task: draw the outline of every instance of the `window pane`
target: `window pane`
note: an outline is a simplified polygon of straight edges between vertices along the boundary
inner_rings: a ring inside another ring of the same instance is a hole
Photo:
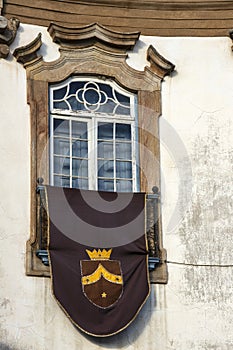
[[[131,192],[132,190],[132,181],[128,180],[117,180],[116,183],[116,191],[119,192]]]
[[[72,187],[75,188],[88,189],[88,179],[76,178],[72,178]]]
[[[98,180],[98,190],[101,191],[114,191],[114,184],[113,180],[104,180],[100,179],[102,180]]]
[[[132,164],[133,163],[129,162],[116,161],[116,177],[119,178],[132,178]]]
[[[98,110],[98,112],[103,113],[109,114],[113,114],[116,107],[116,105],[114,101],[108,100],[109,101],[105,104],[101,105],[100,106]]]
[[[61,176],[54,176],[54,184],[55,186],[64,187],[70,187],[70,179],[69,177]]]
[[[112,161],[99,160],[98,163],[98,177],[102,177],[113,178],[114,176],[114,162]]]
[[[65,101],[58,102],[54,101],[54,108],[57,109],[69,110],[69,106],[70,107],[68,103]]]
[[[87,177],[88,175],[88,161],[86,160],[82,160],[72,159],[72,173],[74,176],[78,176]]]
[[[98,123],[98,139],[113,139],[113,124],[111,123]]]
[[[101,91],[105,92],[108,97],[109,98],[113,100],[114,100],[114,96],[112,92],[112,87],[110,85],[103,83],[98,83],[99,86]]]
[[[59,174],[69,175],[70,173],[70,159],[68,158],[54,157],[54,173]]]
[[[96,90],[96,86],[91,87],[89,83],[89,85],[88,88],[84,90],[84,94],[83,96],[86,102],[91,105],[97,104],[101,101],[101,97],[100,93]]]
[[[73,81],[75,82],[71,82],[69,88],[69,95],[72,94],[76,94],[77,90],[83,88],[84,84],[84,82],[82,81]]]
[[[57,136],[69,137],[69,122],[68,120],[58,119],[54,119],[54,134]]]
[[[54,141],[54,154],[60,155],[64,155],[69,156],[70,152],[69,142],[68,140],[55,138]]]
[[[83,122],[78,122],[72,121],[72,137],[76,138],[87,139],[87,123]]]
[[[124,159],[131,160],[131,143],[116,142],[116,158],[119,159]]]
[[[78,157],[87,158],[88,156],[88,142],[86,141],[76,141],[72,143],[72,154],[74,157]]]
[[[130,99],[129,97],[122,94],[115,90],[115,94],[118,101],[122,104],[126,106],[129,106],[130,104]]]
[[[98,158],[104,158],[113,159],[113,143],[111,142],[98,142]]]
[[[59,100],[64,98],[66,94],[67,90],[67,86],[61,88],[59,88],[53,91],[53,99],[55,100]]]
[[[67,98],[66,103],[67,101],[67,105],[68,105],[70,110],[75,111],[80,110],[80,102],[79,104],[75,96],[69,96],[71,97]]]
[[[129,140],[131,140],[131,125],[129,124],[123,124],[117,123],[116,126],[116,139]]]
[[[128,115],[130,115],[130,109],[122,106],[118,106],[115,111],[115,114]]]

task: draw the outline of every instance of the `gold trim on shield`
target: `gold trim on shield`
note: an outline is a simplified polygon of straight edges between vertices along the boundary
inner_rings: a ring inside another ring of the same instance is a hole
[[[123,284],[123,280],[121,275],[116,275],[112,273],[111,273],[100,263],[98,266],[98,267],[92,274],[85,276],[82,277],[82,284],[85,285],[89,285],[94,283],[98,281],[102,276],[108,281],[117,284]]]

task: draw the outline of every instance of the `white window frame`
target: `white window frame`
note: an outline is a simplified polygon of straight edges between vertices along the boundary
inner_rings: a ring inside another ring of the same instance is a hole
[[[51,85],[49,90],[50,110],[50,149],[49,153],[50,165],[49,167],[50,171],[50,184],[54,186],[54,141],[54,119],[59,119],[71,121],[73,120],[87,123],[88,143],[88,178],[89,190],[98,190],[97,161],[97,135],[98,129],[97,127],[98,123],[113,123],[130,124],[131,126],[132,163],[132,189],[134,193],[140,191],[140,184],[139,171],[137,166],[139,162],[138,132],[137,103],[137,95],[123,89],[111,79],[101,79],[94,77],[71,77],[62,83]],[[102,83],[106,83],[112,86],[118,92],[130,98],[130,115],[110,114],[88,111],[78,111],[59,109],[53,109],[53,94],[54,90],[62,88],[75,81],[91,81]],[[116,191],[116,183],[117,179],[114,173],[114,191]],[[72,187],[72,172],[70,175],[70,187]],[[70,149],[70,159],[72,159],[72,149]],[[71,147],[71,133],[69,136],[70,145]],[[113,143],[117,142],[116,141],[115,137],[113,137]],[[116,161],[115,154],[114,156],[114,161]]]

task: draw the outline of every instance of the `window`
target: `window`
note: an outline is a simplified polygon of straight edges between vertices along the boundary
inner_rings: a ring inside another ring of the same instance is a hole
[[[14,52],[17,62],[23,64],[27,73],[28,102],[30,106],[31,122],[31,228],[30,237],[27,243],[26,274],[34,276],[49,276],[49,268],[43,264],[36,254],[41,243],[46,244],[46,220],[43,216],[44,212],[40,204],[42,199],[35,190],[43,177],[45,184],[95,189],[152,192],[153,186],[160,188],[159,147],[158,119],[160,115],[161,103],[161,82],[164,76],[173,70],[174,66],[162,56],[151,46],[147,49],[147,59],[150,66],[146,66],[144,71],[138,71],[126,64],[127,52],[135,46],[140,33],[118,33],[96,24],[75,28],[67,28],[52,23],[48,29],[53,41],[60,46],[60,58],[51,62],[45,62],[38,52],[42,44],[40,33],[29,45],[17,48]],[[157,221],[153,224],[153,218],[148,217],[148,242],[154,241],[156,247],[152,250],[161,261],[165,261],[166,253],[162,243],[160,205],[157,201],[156,210]],[[151,283],[167,283],[167,270],[166,263],[158,263],[150,275]]]
[[[137,144],[136,95],[120,88],[117,84],[110,80],[103,80],[92,77],[72,77],[63,83],[50,85],[50,181],[52,185],[96,190],[126,192],[139,191],[139,174],[137,170],[138,156]]]

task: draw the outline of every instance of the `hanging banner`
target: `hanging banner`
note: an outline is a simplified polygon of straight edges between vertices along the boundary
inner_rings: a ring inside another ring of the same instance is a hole
[[[135,318],[149,295],[148,260],[148,255],[145,231],[145,193],[120,193],[102,192],[74,189],[46,186],[49,223],[49,240],[48,245],[53,294],[60,306],[73,323],[84,332],[94,336],[109,336],[117,333],[126,328]]]

